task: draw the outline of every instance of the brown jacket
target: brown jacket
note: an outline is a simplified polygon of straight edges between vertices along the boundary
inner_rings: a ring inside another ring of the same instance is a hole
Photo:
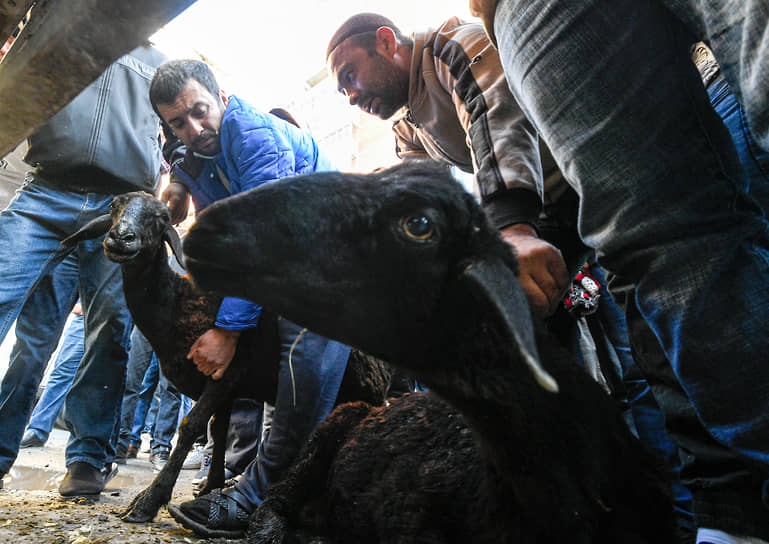
[[[555,199],[565,191],[565,183],[550,158],[547,164],[545,178],[553,178],[545,186],[543,176],[538,137],[510,92],[497,53],[481,25],[464,22],[455,17],[443,23],[438,29],[414,34],[408,108],[393,125],[399,158],[429,157],[475,174],[476,189],[486,210],[497,228],[524,221],[536,225],[543,203]]]

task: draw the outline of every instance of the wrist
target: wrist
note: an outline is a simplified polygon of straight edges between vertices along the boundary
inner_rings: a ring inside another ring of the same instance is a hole
[[[522,235],[534,237],[539,238],[537,230],[529,223],[516,223],[518,224],[509,225],[500,230],[503,234],[514,235]]]
[[[238,330],[231,330],[216,326],[215,328],[219,334],[228,338],[237,339],[240,335],[242,331]]]

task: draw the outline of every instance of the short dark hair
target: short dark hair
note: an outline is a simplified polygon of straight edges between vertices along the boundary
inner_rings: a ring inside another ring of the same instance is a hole
[[[202,61],[191,59],[180,59],[167,62],[158,67],[150,84],[149,95],[150,101],[155,112],[162,118],[157,108],[157,104],[172,104],[190,79],[195,79],[215,97],[219,97],[220,88],[213,73],[208,65]]]

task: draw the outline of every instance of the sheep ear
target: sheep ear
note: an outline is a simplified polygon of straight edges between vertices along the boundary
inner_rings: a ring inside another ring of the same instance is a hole
[[[100,237],[110,230],[112,223],[112,219],[109,214],[105,214],[94,219],[86,224],[77,231],[61,241],[61,244],[67,246],[73,246],[81,241],[93,239]]]
[[[177,232],[173,226],[169,225],[166,229],[163,236],[164,241],[168,243],[177,262],[184,270],[186,268],[183,256],[181,240]]]
[[[467,266],[462,274],[476,297],[485,301],[493,308],[497,316],[519,348],[521,355],[538,383],[547,391],[558,392],[558,385],[554,378],[541,366],[534,336],[534,330],[529,307],[525,293],[518,280],[511,273],[509,268],[499,261],[495,259],[490,261],[476,261]]]

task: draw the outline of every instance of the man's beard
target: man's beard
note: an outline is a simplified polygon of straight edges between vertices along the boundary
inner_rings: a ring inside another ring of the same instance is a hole
[[[396,67],[382,59],[378,59],[376,64],[377,82],[376,88],[366,98],[367,101],[375,98],[379,100],[377,112],[372,114],[382,119],[388,119],[404,106],[408,103],[409,83],[409,75],[403,73]]]
[[[215,156],[220,150],[219,133],[214,131],[205,131],[197,137],[195,139],[189,146],[195,153],[205,156]]]

